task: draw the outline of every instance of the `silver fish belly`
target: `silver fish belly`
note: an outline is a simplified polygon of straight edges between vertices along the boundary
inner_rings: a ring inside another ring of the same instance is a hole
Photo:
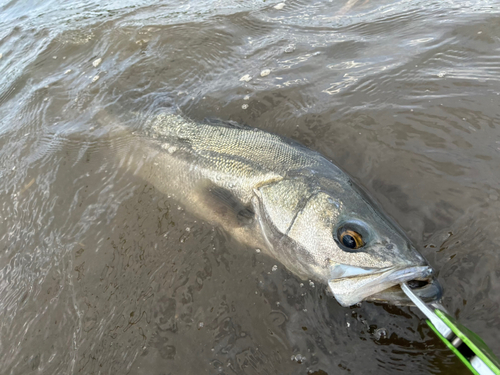
[[[414,286],[414,292],[428,301],[440,298],[441,290],[428,264],[398,227],[385,217],[344,172],[320,154],[284,137],[253,128],[219,120],[196,123],[179,116],[162,114],[147,121],[145,134],[139,137],[134,153],[146,154],[136,172],[161,192],[172,196],[201,219],[221,226],[239,241],[254,248],[260,248],[300,278],[316,280],[328,285],[340,305],[348,306],[364,300],[384,301],[396,304],[408,304],[409,300],[396,285],[405,281]]]

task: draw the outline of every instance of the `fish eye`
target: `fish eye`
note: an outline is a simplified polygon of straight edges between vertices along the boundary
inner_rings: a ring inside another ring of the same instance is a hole
[[[358,249],[363,246],[364,246],[364,242],[362,236],[362,235],[355,231],[350,229],[341,228],[338,235],[338,238],[341,244],[345,247],[353,250]]]

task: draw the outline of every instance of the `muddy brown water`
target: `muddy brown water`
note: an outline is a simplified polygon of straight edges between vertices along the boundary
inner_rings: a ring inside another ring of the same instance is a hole
[[[282,3],[267,1],[31,1],[0,1],[0,365],[2,374],[390,374],[455,374],[468,372],[435,337],[414,308],[365,303],[349,308],[340,307],[323,285],[297,279],[277,262],[235,242],[219,229],[202,222],[133,174],[134,165],[123,165],[113,150],[113,132],[121,125],[139,132],[148,116],[167,110],[198,120],[208,117],[229,119],[288,136],[327,156],[357,180],[406,231],[437,271],[445,290],[443,305],[500,354],[500,5],[497,1],[318,1],[288,0]]]

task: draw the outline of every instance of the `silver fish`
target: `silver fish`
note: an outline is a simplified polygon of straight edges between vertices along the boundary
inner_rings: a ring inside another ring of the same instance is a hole
[[[284,137],[231,122],[209,120],[204,123],[196,123],[176,115],[160,114],[147,122],[145,135],[140,137],[134,149],[127,152],[131,158],[137,153],[147,155],[137,170],[138,174],[162,192],[172,196],[201,219],[220,225],[240,242],[263,251],[280,262],[301,279],[311,279],[327,284],[338,302],[343,306],[350,306],[364,300],[387,302],[395,304],[412,304],[397,285],[407,281],[416,294],[427,301],[438,300],[442,291],[434,277],[431,267],[398,227],[386,217],[352,181],[348,175],[320,154]]]

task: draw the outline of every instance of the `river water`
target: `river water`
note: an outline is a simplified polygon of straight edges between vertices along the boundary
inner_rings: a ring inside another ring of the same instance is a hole
[[[115,131],[124,127],[140,132],[148,116],[164,111],[183,114],[195,120],[213,117],[232,120],[288,136],[327,156],[352,176],[400,224],[437,271],[445,291],[443,304],[500,355],[500,4],[495,1],[288,0],[284,3],[256,0],[99,1],[3,0],[0,4],[0,360],[1,374],[159,374],[455,374],[468,372],[431,332],[415,308],[366,303],[344,309],[327,293],[325,285],[299,280],[275,261],[234,241],[218,228],[206,224],[134,175],[134,163],[116,157]]]

